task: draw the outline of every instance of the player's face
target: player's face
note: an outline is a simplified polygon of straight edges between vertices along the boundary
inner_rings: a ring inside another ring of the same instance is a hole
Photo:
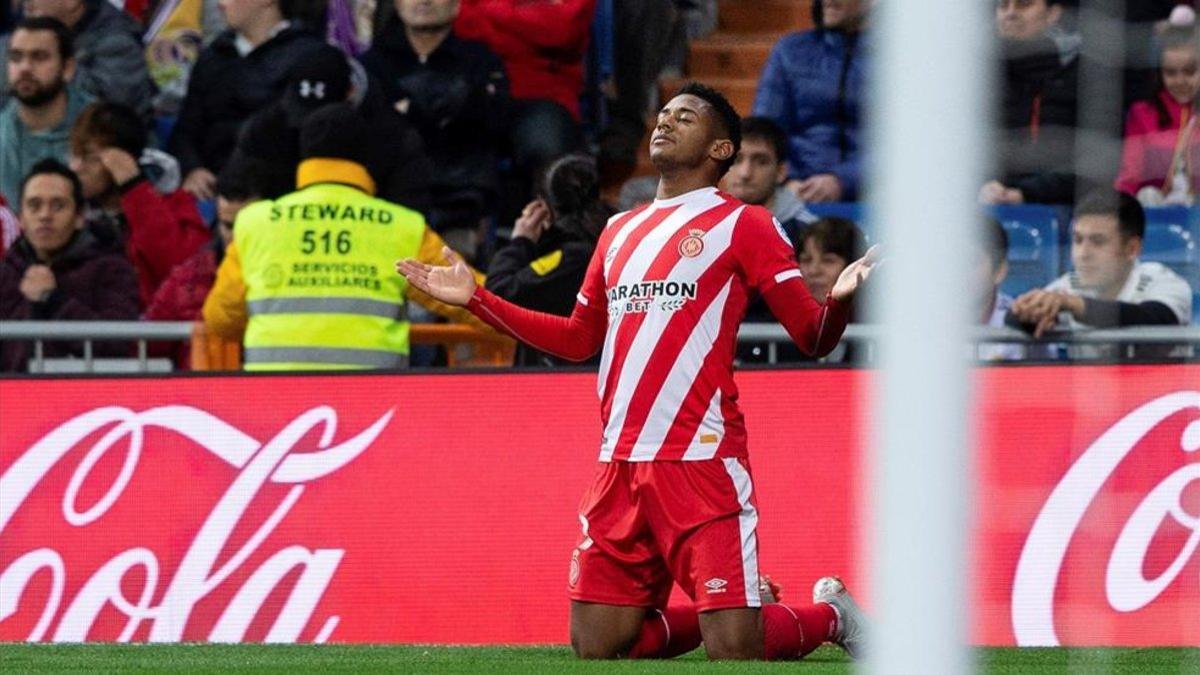
[[[1060,19],[1062,11],[1061,6],[1048,4],[1048,0],[996,0],[996,21],[998,34],[1004,38],[1019,40],[1031,40],[1040,36]]]
[[[1117,218],[1109,215],[1082,215],[1075,220],[1072,230],[1072,244],[1071,253],[1074,269],[1082,286],[1107,291],[1118,290],[1124,284],[1141,249],[1141,239],[1134,237],[1125,237],[1120,233]]]
[[[20,221],[21,231],[32,248],[42,257],[62,249],[70,241],[73,233],[83,225],[82,214],[73,197],[71,183],[64,176],[53,174],[40,174],[28,179],[21,198]]]
[[[650,144],[649,153],[651,161],[660,172],[679,167],[698,167],[710,157],[719,162],[732,154],[732,143],[727,139],[718,139],[716,113],[706,101],[689,94],[674,97],[660,110]]]
[[[1200,68],[1198,62],[1196,50],[1189,48],[1175,48],[1164,50],[1162,56],[1161,72],[1165,89],[1180,104],[1189,104],[1194,101],[1200,88]]]
[[[755,205],[765,205],[773,195],[777,187],[786,176],[786,164],[776,157],[773,146],[764,139],[749,137],[743,139],[735,163],[725,177],[725,188],[733,195],[744,202]]]
[[[799,267],[810,292],[817,300],[823,302],[840,274],[850,262],[840,255],[822,250],[814,237],[807,237],[804,242],[798,256]]]

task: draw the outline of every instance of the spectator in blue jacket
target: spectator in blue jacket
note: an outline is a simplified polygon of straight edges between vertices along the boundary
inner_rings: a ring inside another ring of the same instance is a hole
[[[789,141],[789,190],[807,202],[849,201],[857,198],[860,190],[860,111],[865,89],[866,56],[861,35],[873,0],[820,0],[813,3],[815,30],[788,34],[775,45],[759,82],[752,114],[772,119],[786,131]]]

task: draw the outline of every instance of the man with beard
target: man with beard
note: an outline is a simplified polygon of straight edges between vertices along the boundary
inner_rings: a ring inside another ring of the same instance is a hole
[[[141,26],[132,16],[106,0],[24,0],[23,9],[26,17],[50,17],[61,21],[72,34],[76,67],[72,84],[97,98],[123,104],[136,110],[145,123],[149,121],[154,88],[148,74]],[[0,62],[4,61],[7,48],[6,40],[0,40]],[[6,89],[9,81],[0,79],[0,90]]]
[[[75,72],[72,40],[68,29],[58,20],[46,16],[21,21],[11,36],[6,67],[11,99],[0,112],[0,194],[12,203],[17,199],[21,182],[35,164],[43,158],[67,159],[69,130],[75,118],[90,100],[87,95],[68,84]]]

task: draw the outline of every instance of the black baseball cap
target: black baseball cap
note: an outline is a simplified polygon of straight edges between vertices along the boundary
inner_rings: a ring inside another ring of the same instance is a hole
[[[351,71],[345,55],[335,47],[325,45],[292,67],[282,103],[290,127],[299,129],[310,113],[326,105],[345,101],[349,93]]]

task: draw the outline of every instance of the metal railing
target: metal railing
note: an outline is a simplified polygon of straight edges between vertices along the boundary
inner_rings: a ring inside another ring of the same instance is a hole
[[[1122,345],[1130,348],[1134,345],[1200,345],[1200,326],[1143,326],[1114,329],[1100,329],[1073,331],[1050,331],[1038,339],[1016,328],[1003,327],[977,326],[972,328],[972,340],[976,345],[991,344],[1049,345],[1056,344],[1083,345]],[[776,323],[746,323],[739,328],[738,343],[767,343],[768,363],[778,363],[778,344],[791,344],[791,339],[784,328]],[[843,340],[856,343],[864,343],[868,348],[867,362],[873,360],[870,350],[873,342],[881,338],[882,327],[874,324],[850,324],[844,333]]]
[[[33,342],[33,354],[30,360],[30,373],[44,373],[46,368],[45,343],[62,341],[83,342],[83,364],[85,372],[93,372],[96,360],[93,354],[93,341],[135,341],[137,346],[136,356],[137,372],[150,372],[150,359],[148,353],[148,343],[152,341],[176,342],[190,340],[192,333],[193,322],[85,321],[0,321],[0,341],[24,341]]]
[[[148,342],[177,342],[190,340],[193,334],[193,324],[189,322],[166,322],[0,321],[0,341],[29,341],[34,345],[29,372],[45,372],[45,343],[57,341],[83,341],[83,364],[85,371],[91,372],[97,360],[93,355],[93,341],[136,341],[136,368],[138,372],[149,372]],[[1153,326],[1068,332],[1052,332],[1037,340],[1017,329],[980,326],[974,329],[972,337],[976,344],[1011,344],[1034,345],[1042,344],[1143,345],[1151,344],[1200,346],[1200,326]],[[768,363],[778,363],[778,344],[791,344],[791,339],[781,325],[773,323],[748,323],[741,326],[738,336],[739,343],[766,343]],[[867,324],[852,324],[845,329],[844,340],[856,343],[865,343],[869,351],[873,342],[881,337],[881,326]]]
[[[44,321],[0,321],[0,341],[24,341],[33,343],[33,351],[29,363],[29,372],[46,373],[48,363],[62,368],[64,364],[77,367],[65,368],[54,372],[164,372],[171,370],[171,360],[167,358],[150,358],[148,346],[149,342],[193,342],[191,353],[192,367],[209,370],[240,370],[239,345],[207,334],[202,325],[192,322]],[[413,323],[410,332],[410,343],[440,345],[447,349],[447,358],[449,366],[495,366],[512,364],[512,340],[493,332],[485,332],[462,324],[435,324]],[[137,343],[136,357],[120,358],[95,358],[93,342],[132,341]],[[58,341],[83,342],[83,359],[66,357],[46,358],[45,343]],[[211,361],[215,356],[208,349],[194,349],[205,340],[218,351],[232,351],[231,355],[205,365],[198,365],[197,359],[208,353],[204,360]]]

